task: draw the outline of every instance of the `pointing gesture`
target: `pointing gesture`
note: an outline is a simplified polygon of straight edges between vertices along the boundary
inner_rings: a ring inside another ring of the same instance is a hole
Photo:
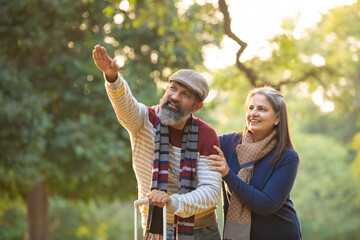
[[[105,48],[99,45],[94,46],[93,54],[93,58],[95,63],[99,70],[100,70],[105,74],[106,80],[110,82],[114,82],[117,78],[117,73],[118,75],[119,68],[117,65],[115,60],[109,57]]]
[[[219,147],[215,146],[214,145],[214,149],[218,152],[219,155],[211,155],[206,158],[209,159],[215,160],[217,161],[212,161],[207,163],[208,166],[212,166],[208,168],[210,169],[209,170],[221,172],[223,178],[225,176],[228,174],[229,170],[226,160],[222,151]]]

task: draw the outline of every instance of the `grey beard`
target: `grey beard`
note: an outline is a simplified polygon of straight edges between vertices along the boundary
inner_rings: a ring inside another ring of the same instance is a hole
[[[169,126],[176,125],[186,120],[189,116],[193,108],[194,107],[184,110],[180,104],[170,99],[165,100],[161,99],[160,102],[160,107],[159,118],[162,124]],[[168,103],[172,102],[176,104],[178,108],[178,112],[173,110],[168,108]]]
[[[162,124],[169,126],[176,125],[186,120],[189,116],[190,111],[186,111],[182,112],[178,111],[179,112],[175,112],[172,110],[170,110],[165,107],[161,109],[158,116]]]

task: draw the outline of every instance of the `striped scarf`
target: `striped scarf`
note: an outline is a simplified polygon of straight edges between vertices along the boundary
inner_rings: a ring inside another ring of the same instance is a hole
[[[255,164],[268,154],[275,148],[277,143],[276,136],[276,130],[273,130],[266,138],[258,142],[255,143],[251,132],[248,132],[243,135],[241,143],[236,146],[236,152],[240,166],[240,170],[237,175],[240,179],[249,184],[253,174]],[[226,219],[224,226],[224,240],[250,240],[251,220],[251,210],[243,204],[235,194],[232,194],[229,203]],[[231,193],[231,191],[226,184],[226,191]]]
[[[183,132],[181,149],[180,170],[179,178],[180,182],[180,194],[184,194],[190,192],[196,188],[196,170],[197,158],[198,128],[198,120],[191,115],[184,128]],[[158,118],[157,119],[154,155],[152,179],[152,185],[151,190],[156,189],[167,192],[168,178],[169,154],[169,131],[168,127],[162,124]],[[175,214],[174,223],[174,239],[188,240],[193,239],[194,225],[195,216],[194,215],[187,218],[182,218],[176,215]],[[162,234],[163,229],[162,216],[162,209],[156,206],[150,205],[148,214],[147,227],[144,239],[150,239],[151,233],[158,234]]]

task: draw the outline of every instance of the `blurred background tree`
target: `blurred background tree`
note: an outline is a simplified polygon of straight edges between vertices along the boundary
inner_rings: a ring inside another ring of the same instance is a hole
[[[212,92],[199,116],[213,125],[219,134],[242,130],[244,125],[243,105],[247,91],[254,86],[271,84],[279,88],[288,102],[292,136],[302,161],[292,195],[301,220],[304,239],[360,239],[360,130],[359,124],[360,35],[360,1],[348,6],[339,6],[324,14],[320,22],[300,37],[295,33],[296,19],[284,19],[282,32],[268,41],[273,50],[269,58],[257,57],[241,62],[240,57],[247,44],[232,36],[241,48],[235,66],[210,71],[204,67],[203,48],[211,44],[219,45],[224,33],[229,36],[231,29],[222,29],[221,24],[227,25],[225,0],[218,0],[218,6],[193,4],[186,8],[180,6],[181,1],[131,0],[118,0],[98,1],[42,0],[10,1],[0,0],[0,202],[0,239],[57,239],[132,239],[132,202],[136,197],[136,183],[131,164],[131,151],[128,134],[118,123],[105,93],[103,77],[93,64],[91,52],[96,43],[103,44],[116,59],[136,98],[148,105],[157,104],[167,78],[172,72],[180,68],[195,68],[200,71],[209,71]]]

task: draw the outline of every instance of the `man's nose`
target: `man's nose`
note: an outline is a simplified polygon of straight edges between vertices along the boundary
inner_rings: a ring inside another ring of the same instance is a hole
[[[174,101],[179,102],[180,102],[180,95],[177,91],[176,93],[173,93],[171,97]]]

